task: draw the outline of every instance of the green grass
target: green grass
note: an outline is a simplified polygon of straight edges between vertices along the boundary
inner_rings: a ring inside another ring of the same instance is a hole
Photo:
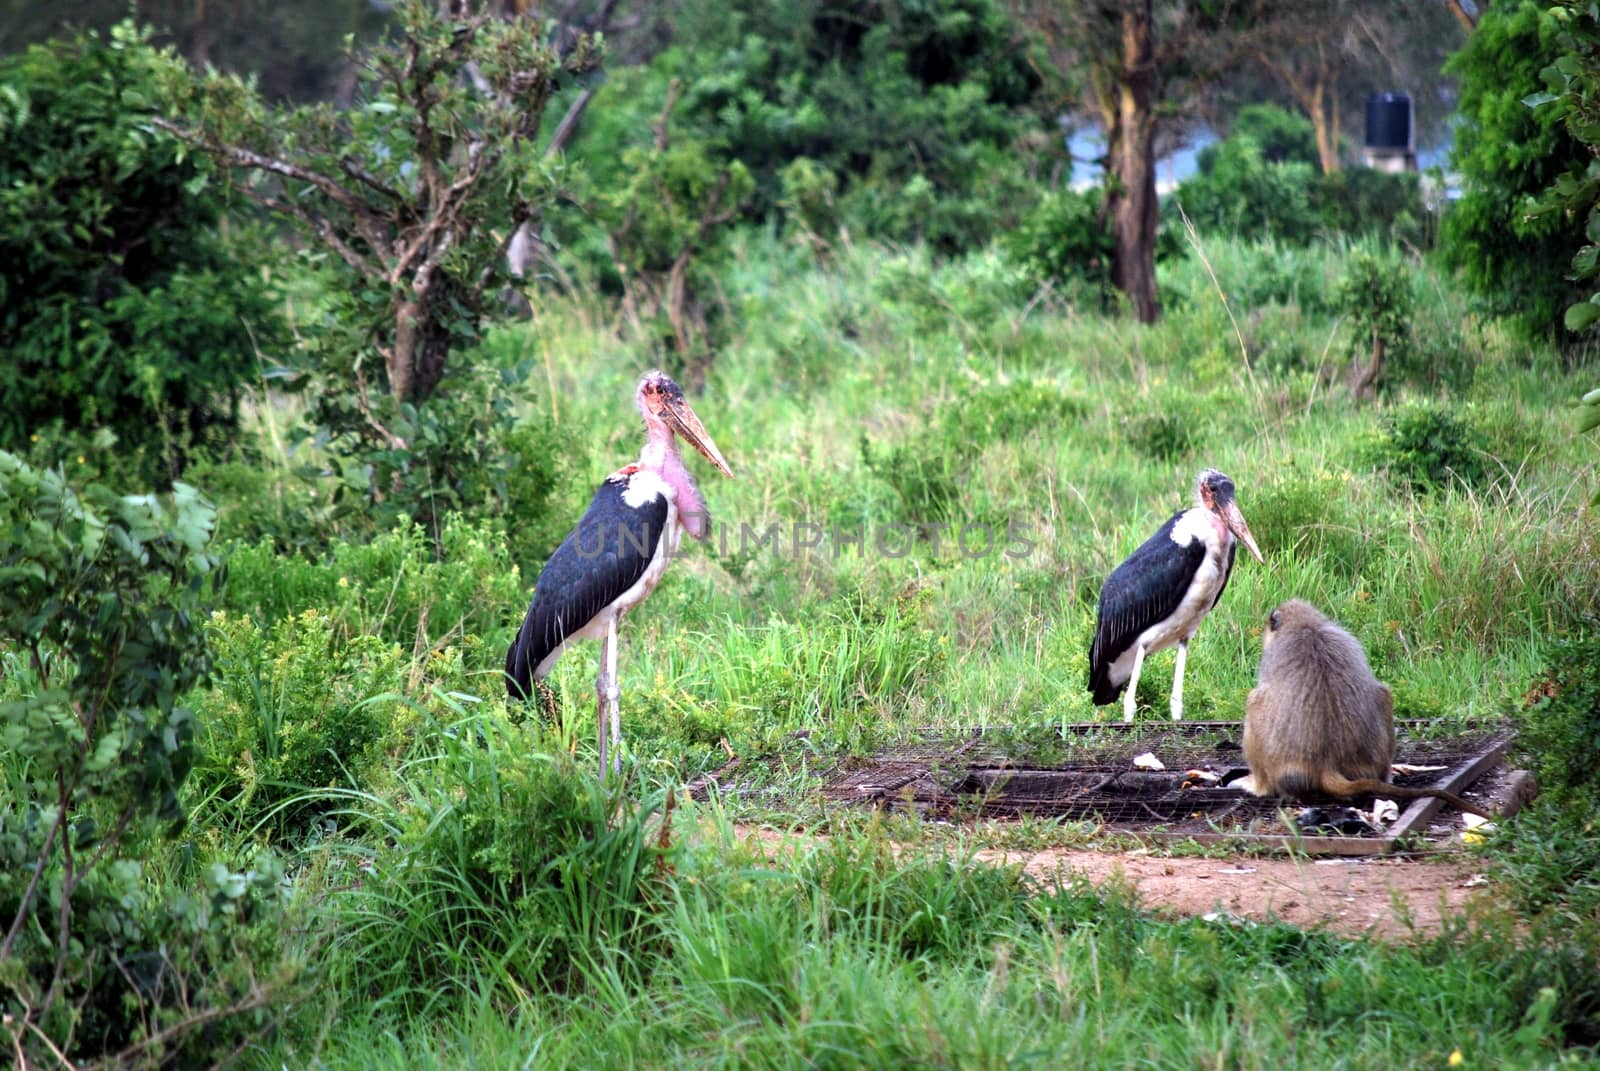
[[[1091,705],[1084,687],[1098,584],[1189,495],[1200,467],[1228,471],[1268,562],[1243,559],[1191,651],[1185,694],[1188,718],[1240,718],[1267,611],[1288,596],[1307,598],[1353,630],[1396,695],[1397,714],[1452,725],[1510,714],[1550,661],[1552,645],[1595,615],[1599,555],[1589,508],[1591,444],[1573,437],[1558,414],[1589,383],[1476,319],[1450,284],[1417,267],[1418,332],[1449,346],[1452,365],[1410,370],[1375,406],[1355,407],[1342,386],[1347,343],[1326,305],[1350,250],[1205,243],[1216,284],[1196,256],[1162,271],[1169,315],[1153,329],[1040,299],[995,255],[937,264],[920,251],[861,248],[823,271],[765,239],[744,238],[723,281],[730,328],[696,409],[738,475],[731,482],[691,458],[717,528],[704,546],[687,541],[662,586],[621,626],[621,705],[630,775],[620,796],[594,786],[594,645],[572,648],[551,677],[564,711],[558,727],[513,722],[503,707],[499,665],[531,590],[493,526],[456,528],[439,556],[402,533],[316,561],[278,559],[264,546],[241,550],[228,605],[263,624],[316,608],[349,644],[380,640],[401,664],[373,693],[400,697],[383,769],[350,770],[351,785],[298,785],[328,822],[318,837],[279,846],[295,859],[293,894],[311,906],[315,1001],[296,1005],[252,1066],[397,1067],[1440,1067],[1459,1049],[1466,1067],[1543,1067],[1600,1037],[1600,1015],[1581,947],[1499,917],[1408,945],[1344,940],[1281,927],[1151,919],[1114,892],[1043,891],[965,854],[982,842],[1083,843],[1096,831],[1026,823],[963,833],[832,817],[833,842],[770,860],[739,843],[732,817],[783,827],[819,821],[802,803],[777,797],[668,811],[670,786],[724,761],[723,739],[743,756],[775,756],[773,788],[799,792],[827,758],[930,732],[1000,727],[1042,736],[1061,723],[1122,716]],[[555,541],[607,473],[636,457],[642,434],[629,400],[638,374],[662,359],[614,333],[600,302],[543,295],[531,320],[498,328],[483,352],[540,368],[526,408],[572,448],[549,515],[529,523]],[[1442,407],[1481,444],[1483,480],[1414,485],[1383,420],[1409,401]],[[272,448],[298,413],[276,403],[261,408],[270,484],[315,458]],[[1172,656],[1156,656],[1141,682],[1141,717],[1165,719]],[[225,763],[211,765],[212,837],[239,836],[226,817]],[[936,542],[892,526],[943,524]]]

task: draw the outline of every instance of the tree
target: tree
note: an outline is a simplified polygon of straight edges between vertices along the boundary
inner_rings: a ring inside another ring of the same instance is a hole
[[[1251,37],[1250,57],[1272,75],[1313,124],[1321,169],[1327,175],[1339,169],[1345,116],[1361,106],[1365,94],[1376,87],[1418,87],[1435,82],[1431,76],[1444,60],[1446,46],[1458,39],[1445,6],[1429,4],[1396,5],[1385,0],[1329,0],[1311,18],[1298,6],[1278,6]]]
[[[1200,95],[1237,61],[1245,42],[1241,32],[1259,22],[1267,0],[1100,0],[1010,0],[1017,18],[1031,31],[1031,62],[1046,85],[1045,94],[1057,110],[1086,115],[1099,125],[1106,142],[1106,192],[1103,202],[1115,243],[1112,273],[1115,285],[1128,297],[1139,321],[1153,323],[1160,317],[1154,267],[1159,209],[1155,192],[1155,148],[1159,122],[1180,126],[1190,118],[1182,102]]]
[[[618,166],[624,149],[655,120],[668,83],[677,78],[683,90],[674,115],[675,137],[697,140],[724,159],[741,161],[753,178],[752,212],[767,218],[781,216],[784,170],[801,157],[836,176],[838,209],[856,232],[896,241],[925,241],[945,252],[982,245],[1028,207],[1033,191],[1016,154],[1042,126],[1031,107],[1035,76],[1014,60],[1014,28],[998,0],[866,0],[806,0],[782,5],[763,0],[686,0],[680,5],[675,46],[655,57],[647,70],[623,72],[600,90],[602,116],[592,117],[571,151],[607,189],[631,180]]]
[[[266,107],[247,85],[230,77],[208,78],[199,122],[158,122],[243,174],[238,189],[269,211],[285,217],[336,258],[382,363],[387,391],[396,405],[425,403],[445,374],[450,349],[476,338],[500,283],[509,236],[550,192],[531,150],[546,105],[561,77],[590,71],[599,59],[590,39],[580,39],[564,57],[543,44],[529,20],[501,20],[482,12],[440,16],[421,0],[410,0],[400,10],[403,38],[372,53],[364,68],[361,99],[347,112],[321,105],[282,113]],[[392,443],[396,438],[376,418],[365,386],[365,346],[357,344],[346,360],[369,431]]]
[[[169,50],[152,47],[149,33],[122,24],[104,38],[92,33],[70,37],[0,60],[0,333],[6,358],[0,362],[0,449],[46,452],[58,426],[76,455],[93,432],[117,441],[122,467],[146,483],[174,479],[196,447],[227,447],[236,431],[239,386],[256,375],[256,345],[272,349],[283,333],[272,290],[262,282],[265,248],[219,232],[227,201],[208,161],[193,156],[180,141],[149,126],[156,112],[182,106],[172,84],[186,77],[182,61]]]
[[[1441,222],[1441,252],[1490,313],[1508,316],[1527,337],[1545,337],[1554,331],[1565,307],[1581,293],[1566,278],[1578,236],[1568,231],[1560,213],[1534,213],[1531,204],[1577,162],[1593,159],[1587,148],[1571,135],[1555,107],[1529,107],[1524,101],[1547,91],[1540,73],[1560,56],[1560,23],[1536,0],[1489,6],[1463,49],[1452,58],[1446,70],[1461,80],[1460,106],[1452,162],[1462,175],[1463,195],[1448,207]]]

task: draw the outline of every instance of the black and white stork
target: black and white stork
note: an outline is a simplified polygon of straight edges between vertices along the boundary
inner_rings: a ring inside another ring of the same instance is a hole
[[[1089,685],[1095,705],[1111,704],[1126,686],[1123,707],[1125,721],[1134,720],[1136,686],[1145,657],[1176,644],[1176,662],[1171,697],[1172,719],[1182,719],[1182,688],[1188,644],[1208,612],[1215,607],[1223,594],[1234,562],[1238,537],[1258,561],[1265,561],[1235,501],[1233,480],[1219,471],[1208,468],[1197,477],[1197,506],[1178,512],[1110,574],[1100,593],[1096,631],[1090,653]]]
[[[648,438],[638,461],[613,472],[601,484],[588,509],[539,573],[530,607],[506,658],[507,692],[513,701],[529,699],[534,681],[542,681],[568,644],[580,638],[600,639],[601,648],[596,686],[601,780],[606,778],[608,748],[620,749],[617,668],[617,622],[629,610],[643,601],[660,581],[685,532],[702,540],[709,528],[705,505],[676,446],[679,435],[729,477],[734,475],[676,383],[661,371],[650,371],[640,379],[635,401],[645,423]],[[614,758],[620,770],[620,750]]]

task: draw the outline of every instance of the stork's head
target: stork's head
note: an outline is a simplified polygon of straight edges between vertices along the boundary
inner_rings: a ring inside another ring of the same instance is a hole
[[[1218,470],[1208,468],[1200,473],[1197,483],[1197,498],[1200,505],[1216,514],[1233,534],[1244,544],[1258,561],[1265,561],[1235,500],[1233,480]]]
[[[681,388],[671,377],[657,369],[642,376],[637,390],[636,403],[653,437],[665,433],[679,435],[728,477],[734,475],[699,419],[689,405]]]

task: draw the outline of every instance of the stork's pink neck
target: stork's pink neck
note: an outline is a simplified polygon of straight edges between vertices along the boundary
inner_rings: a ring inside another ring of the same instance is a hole
[[[674,489],[679,521],[690,536],[698,540],[704,540],[709,520],[704,502],[679,452],[675,435],[662,421],[647,418],[647,441],[639,460],[640,467],[653,472]]]

